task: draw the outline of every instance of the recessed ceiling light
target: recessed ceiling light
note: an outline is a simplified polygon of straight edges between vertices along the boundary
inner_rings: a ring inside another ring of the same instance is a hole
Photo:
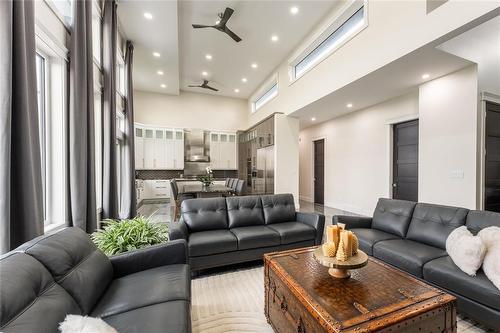
[[[295,6],[291,7],[290,10],[291,14],[295,15],[299,12],[299,8]]]
[[[273,35],[272,37],[271,35],[271,41],[276,42],[280,39],[279,38],[277,35]]]
[[[166,84],[161,84],[160,87],[162,88],[166,88]]]
[[[206,54],[205,57],[207,60],[212,60],[212,55],[210,54]]]
[[[315,121],[316,119],[317,118],[313,117],[312,116],[311,121]]]
[[[253,63],[252,62],[251,67],[255,69],[258,68],[258,64],[257,63]]]
[[[156,57],[160,57],[161,56],[159,52],[153,52],[153,56]]]
[[[247,77],[246,79],[245,77],[240,80],[244,83],[248,82],[247,81]]]
[[[353,104],[349,103],[346,105],[348,108],[352,108],[353,106]]]
[[[143,14],[146,19],[151,20],[153,19],[153,17],[151,13],[147,12],[146,12]]]
[[[431,76],[430,75],[426,73],[427,74],[423,74],[422,77],[422,79],[427,79]]]
[[[203,75],[201,76],[206,76],[209,74],[205,71],[204,70],[201,74]]]
[[[158,70],[157,73],[159,75],[164,75],[164,72],[160,70]]]
[[[240,90],[238,89],[234,89],[235,94],[236,93],[239,93]]]

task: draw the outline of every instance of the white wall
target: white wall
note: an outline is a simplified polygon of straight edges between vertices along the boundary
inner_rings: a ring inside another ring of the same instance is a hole
[[[371,215],[379,197],[390,197],[390,189],[391,127],[389,123],[406,116],[410,117],[418,114],[418,93],[414,92],[389,101],[308,128],[300,132],[300,197],[307,201],[313,201],[313,141],[319,139],[325,139],[325,205],[365,215]]]
[[[420,123],[419,134],[420,138],[419,153],[419,197],[421,201],[447,205],[460,206],[473,209],[477,207],[477,142],[478,120],[478,79],[476,66],[471,66],[467,68],[421,85],[419,91],[419,103]]]
[[[298,141],[299,135],[299,120],[295,118],[287,116],[283,114],[276,114],[274,122],[275,136],[275,152],[274,193],[292,193],[294,197],[296,207],[299,207],[299,145]]]
[[[141,123],[152,125],[188,128],[198,128],[216,130],[234,131],[247,129],[247,105],[245,100],[239,99],[187,92],[181,91],[178,96],[138,91],[134,91],[134,95],[135,121]]]
[[[379,104],[305,129],[300,132],[300,198],[307,201],[313,201],[313,140],[325,138],[325,205],[336,208],[366,215],[371,215],[379,197],[390,197],[391,193],[392,143],[391,124],[409,119],[418,115],[419,121],[419,201],[445,205],[460,206],[472,209],[478,207],[477,143],[478,105],[477,67],[474,65],[421,85],[417,91]]]
[[[265,118],[276,111],[290,114],[315,101],[376,70],[401,57],[433,41],[498,8],[498,3],[493,1],[448,1],[430,13],[426,14],[426,1],[377,1],[369,0],[368,5],[368,27],[294,83],[290,84],[289,75],[288,59],[278,66],[279,94],[275,99],[250,116],[249,123],[253,124]],[[339,13],[334,11],[311,35],[300,47],[305,47],[330,19]]]

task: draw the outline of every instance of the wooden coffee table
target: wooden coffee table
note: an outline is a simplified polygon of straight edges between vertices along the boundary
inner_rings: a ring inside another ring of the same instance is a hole
[[[265,266],[265,313],[268,321],[276,332],[284,333],[289,332],[305,333],[328,332],[456,332],[456,298],[378,260],[371,257],[365,267],[351,271],[350,279],[336,279],[328,274],[328,269],[317,262],[312,256],[316,247],[266,254],[264,258]]]

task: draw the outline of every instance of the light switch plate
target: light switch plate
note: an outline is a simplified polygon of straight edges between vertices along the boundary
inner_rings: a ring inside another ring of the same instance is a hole
[[[464,171],[462,170],[452,170],[450,174],[450,178],[457,179],[463,179],[464,177]]]

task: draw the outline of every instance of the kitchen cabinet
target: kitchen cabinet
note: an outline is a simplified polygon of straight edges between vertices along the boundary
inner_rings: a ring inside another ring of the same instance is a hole
[[[136,169],[143,169],[144,167],[144,129],[142,128],[136,127],[135,130],[135,165]]]
[[[217,170],[238,170],[237,159],[238,152],[237,146],[236,133],[232,133],[210,132],[210,164],[212,169]]]
[[[155,170],[184,170],[184,131],[181,129],[171,129],[148,127],[136,124],[135,129],[135,157],[136,169]]]
[[[144,187],[143,192],[142,199],[166,199],[170,198],[170,187],[169,180],[144,180]]]

